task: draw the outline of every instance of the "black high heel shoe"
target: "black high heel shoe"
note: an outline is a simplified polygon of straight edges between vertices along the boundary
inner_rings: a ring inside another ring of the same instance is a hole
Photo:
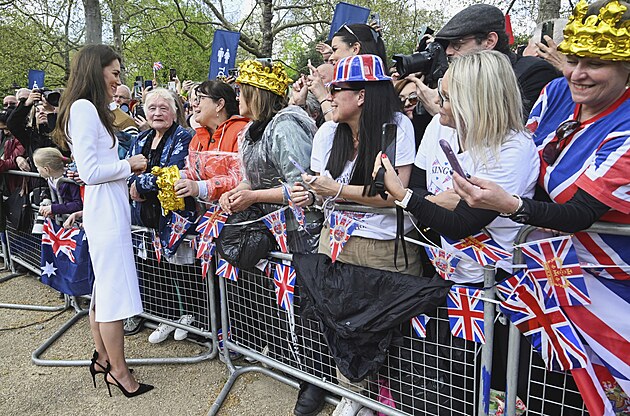
[[[110,369],[110,365],[108,361],[107,363],[107,367],[102,366],[101,364],[97,362],[98,356],[98,352],[95,350],[93,354],[89,368],[93,381],[94,386],[96,389],[96,375],[101,373],[106,374]],[[99,367],[100,369],[96,368]]]
[[[124,395],[128,398],[138,396],[147,392],[155,388],[154,386],[146,384],[139,383],[139,388],[132,392],[128,392],[116,379],[112,374],[109,369],[104,375],[104,379],[107,386],[110,398],[112,396],[110,386],[111,384],[119,388]],[[114,383],[109,382],[107,379],[108,374],[114,381]]]

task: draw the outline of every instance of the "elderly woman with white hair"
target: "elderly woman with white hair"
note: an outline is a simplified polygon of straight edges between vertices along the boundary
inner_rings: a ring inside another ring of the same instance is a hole
[[[157,177],[149,172],[155,166],[164,167],[176,165],[183,170],[191,139],[191,135],[184,127],[177,123],[178,117],[178,106],[172,93],[165,88],[157,88],[146,95],[145,110],[150,129],[141,133],[132,144],[128,152],[128,157],[142,153],[148,160],[147,168],[143,174],[129,176],[128,183],[130,189],[132,216],[132,223],[161,231],[166,225],[167,219],[161,215],[160,203],[157,198]],[[189,201],[186,209],[194,213],[194,201]]]

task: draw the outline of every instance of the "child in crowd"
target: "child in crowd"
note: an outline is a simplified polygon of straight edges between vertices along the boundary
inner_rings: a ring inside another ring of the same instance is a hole
[[[47,180],[49,186],[58,196],[59,202],[44,206],[40,206],[39,213],[44,216],[50,216],[68,214],[74,213],[83,209],[83,203],[80,194],[80,187],[76,184],[59,180],[64,174],[66,163],[71,162],[68,158],[62,155],[58,149],[50,147],[37,148],[33,156],[34,163],[41,177]]]

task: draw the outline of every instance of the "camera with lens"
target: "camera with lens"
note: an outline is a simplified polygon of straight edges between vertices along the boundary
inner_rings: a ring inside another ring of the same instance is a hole
[[[48,103],[54,107],[58,107],[59,106],[59,102],[61,95],[61,93],[57,91],[51,90],[47,88],[42,88],[44,89],[38,89],[33,91],[40,93],[45,99]]]
[[[32,230],[32,234],[38,235],[43,233],[43,225],[45,220],[44,216],[38,213],[34,222]],[[52,204],[52,201],[49,199],[43,199],[40,204],[40,206],[48,206]]]
[[[442,77],[448,68],[448,61],[444,47],[440,43],[436,41],[429,43],[423,38],[420,42],[419,51],[410,55],[398,54],[394,55],[393,58],[400,79],[414,73],[422,73],[425,77],[424,83],[430,86],[434,84],[438,79]]]

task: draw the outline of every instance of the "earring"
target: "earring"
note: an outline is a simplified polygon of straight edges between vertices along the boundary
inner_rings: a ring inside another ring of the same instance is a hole
[[[217,112],[216,117],[219,118],[219,112]]]

